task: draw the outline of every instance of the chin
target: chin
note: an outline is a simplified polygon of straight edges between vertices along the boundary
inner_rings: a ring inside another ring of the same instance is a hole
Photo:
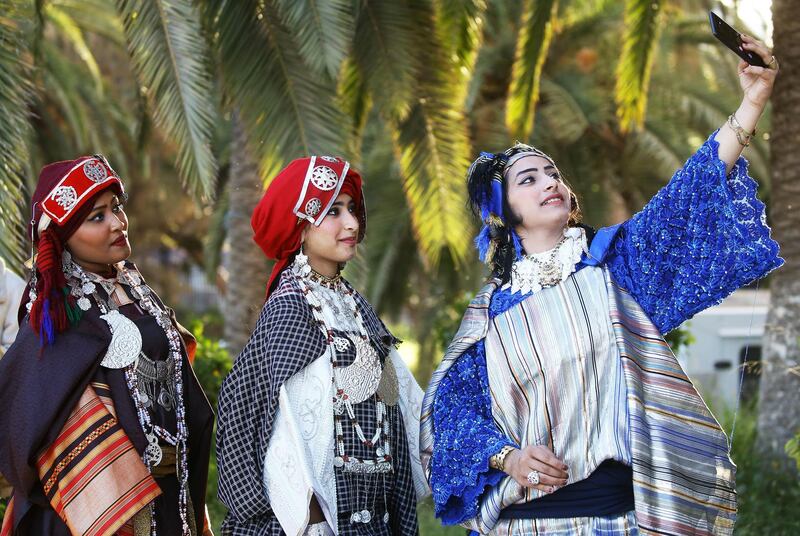
[[[126,250],[117,255],[112,256],[112,260],[109,264],[116,264],[123,261],[127,260],[131,256],[132,252],[131,248],[126,248]]]

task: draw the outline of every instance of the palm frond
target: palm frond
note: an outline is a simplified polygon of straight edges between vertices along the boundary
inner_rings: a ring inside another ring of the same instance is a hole
[[[318,74],[336,78],[341,64],[346,55],[354,33],[354,19],[352,11],[352,2],[345,0],[275,0],[277,10],[285,27],[295,38],[299,53],[308,67]]]
[[[546,58],[553,32],[553,25],[558,5],[557,0],[526,0],[517,42],[506,113],[506,123],[512,136],[521,139],[527,138],[533,129],[535,108],[539,98],[539,91],[542,69]]]
[[[546,105],[540,106],[539,110],[549,126],[548,130],[552,132],[555,139],[558,143],[573,143],[584,134],[590,123],[584,111],[576,100],[566,88],[547,78],[543,78],[541,84],[541,94]]]
[[[48,0],[43,8],[44,12],[52,8],[64,13],[84,32],[100,36],[119,45],[125,45],[124,29],[116,10],[116,6],[107,0]]]
[[[360,145],[363,131],[367,121],[372,102],[366,78],[352,58],[348,58],[342,67],[337,88],[338,99],[345,113],[350,119],[352,129],[347,150],[350,159],[356,160],[360,152]]]
[[[401,2],[378,0],[366,0],[361,3],[357,16],[352,53],[353,60],[363,74],[370,92],[376,104],[385,115],[401,119],[408,112],[413,95],[416,68],[415,59],[419,45],[416,40],[416,30],[412,10],[407,2]]]
[[[24,254],[25,235],[24,224],[28,219],[23,215],[23,177],[30,172],[28,165],[28,139],[30,132],[28,117],[33,88],[29,82],[31,63],[29,45],[25,38],[27,22],[30,18],[28,2],[9,0],[0,14],[0,113],[4,119],[0,123],[0,205],[0,255],[19,273]]]
[[[75,52],[84,63],[98,92],[102,93],[103,89],[103,82],[99,67],[91,50],[85,41],[83,32],[76,22],[63,10],[51,4],[47,4],[44,11],[47,19],[53,23],[59,31],[59,34],[68,40],[71,44]]]
[[[468,220],[465,209],[463,189],[463,177],[468,164],[469,146],[465,121],[459,96],[462,92],[460,79],[453,72],[456,66],[439,40],[433,11],[427,1],[414,2],[414,17],[417,27],[417,38],[421,55],[419,59],[417,98],[406,119],[395,127],[394,139],[403,178],[403,185],[411,212],[411,219],[415,237],[425,257],[433,266],[437,265],[442,253],[446,249],[457,262],[463,261],[469,248],[470,236],[463,223]]]
[[[249,136],[250,147],[259,162],[263,176],[270,176],[285,160],[311,154],[340,154],[350,129],[347,119],[338,108],[335,101],[336,89],[332,81],[315,75],[304,63],[290,34],[271,5],[255,0],[238,0],[234,2],[213,0],[208,3],[210,19],[213,23],[225,91],[234,107],[238,109]]]
[[[123,23],[134,68],[141,85],[145,87],[152,107],[155,124],[164,131],[165,137],[177,146],[177,168],[184,185],[196,195],[206,198],[213,196],[216,165],[210,146],[214,127],[217,105],[215,101],[209,63],[210,55],[202,31],[198,12],[191,0],[117,0]]]
[[[449,51],[457,56],[459,69],[464,69],[464,75],[468,75],[472,71],[477,53],[482,41],[483,16],[487,6],[486,0],[441,0],[438,4],[437,18],[440,22],[440,27],[442,31],[442,38]]]
[[[621,56],[617,68],[617,76],[615,92],[615,98],[617,105],[617,114],[623,132],[643,125],[646,112],[648,91],[651,69],[659,32],[659,17],[661,9],[661,0],[626,0],[624,19],[624,31]]]

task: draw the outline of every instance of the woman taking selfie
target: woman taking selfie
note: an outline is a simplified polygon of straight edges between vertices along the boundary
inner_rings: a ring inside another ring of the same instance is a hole
[[[727,438],[673,355],[662,334],[782,264],[745,161],[740,154],[748,144],[771,93],[778,63],[763,45],[746,36],[744,47],[758,54],[770,68],[739,64],[739,77],[744,94],[741,106],[647,205],[627,222],[595,232],[580,225],[577,200],[550,157],[533,147],[518,144],[499,154],[482,153],[468,171],[469,198],[485,224],[476,242],[482,259],[492,268],[493,278],[467,309],[461,327],[428,387],[422,414],[422,460],[433,491],[436,513],[447,525],[459,523],[481,534],[524,535],[732,534],[736,513],[735,468],[730,459]]]
[[[269,258],[276,260],[268,285],[268,297],[254,332],[223,384],[219,399],[217,446],[220,498],[230,511],[223,525],[224,535],[410,535],[417,534],[416,498],[427,490],[418,457],[419,415],[423,393],[394,348],[397,342],[368,303],[339,273],[354,256],[367,227],[361,177],[342,159],[322,156],[293,160],[272,182],[251,217],[256,242]]]
[[[127,218],[123,206],[126,196],[120,179],[102,155],[49,164],[42,169],[32,201],[31,237],[37,251],[19,335],[0,363],[0,470],[14,488],[13,500],[5,514],[2,534],[27,536],[84,535],[193,535],[205,533],[205,496],[213,413],[189,365],[194,349],[194,339],[175,322],[171,311],[159,299],[130,261]]]

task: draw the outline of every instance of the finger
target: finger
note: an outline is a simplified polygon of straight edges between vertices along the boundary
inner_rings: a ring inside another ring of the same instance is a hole
[[[556,468],[536,458],[527,456],[522,459],[520,467],[524,469],[526,474],[531,471],[535,470],[539,472],[541,480],[547,477],[559,481],[564,480],[569,477],[567,471],[560,468]],[[550,483],[557,483],[555,482],[547,482]]]
[[[531,489],[535,489],[543,492],[548,494],[554,492],[564,486],[563,485],[553,484],[548,484],[541,482],[538,484],[534,485],[529,482],[524,478],[515,478],[516,482],[523,487]]]
[[[568,466],[563,461],[556,457],[552,451],[542,445],[530,448],[531,457],[534,458],[560,472],[568,472]]]
[[[767,71],[772,70],[767,68],[756,66],[751,65],[745,68],[743,72],[754,76],[761,76]]]
[[[749,42],[743,42],[742,47],[747,50],[751,51],[757,54],[764,62],[764,63],[768,63],[771,59],[772,55],[768,48],[755,41]]]

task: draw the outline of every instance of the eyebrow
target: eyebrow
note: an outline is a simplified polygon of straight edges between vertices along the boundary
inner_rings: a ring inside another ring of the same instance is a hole
[[[516,175],[517,177],[522,174],[525,173],[533,171],[533,172],[537,172],[538,168],[533,167],[535,168],[530,168],[523,170],[519,171]],[[555,169],[555,166],[551,165],[547,165],[542,169],[546,170]]]
[[[100,205],[93,207],[90,213],[94,213],[96,211],[103,209],[105,209],[107,205],[103,204],[104,205]]]

